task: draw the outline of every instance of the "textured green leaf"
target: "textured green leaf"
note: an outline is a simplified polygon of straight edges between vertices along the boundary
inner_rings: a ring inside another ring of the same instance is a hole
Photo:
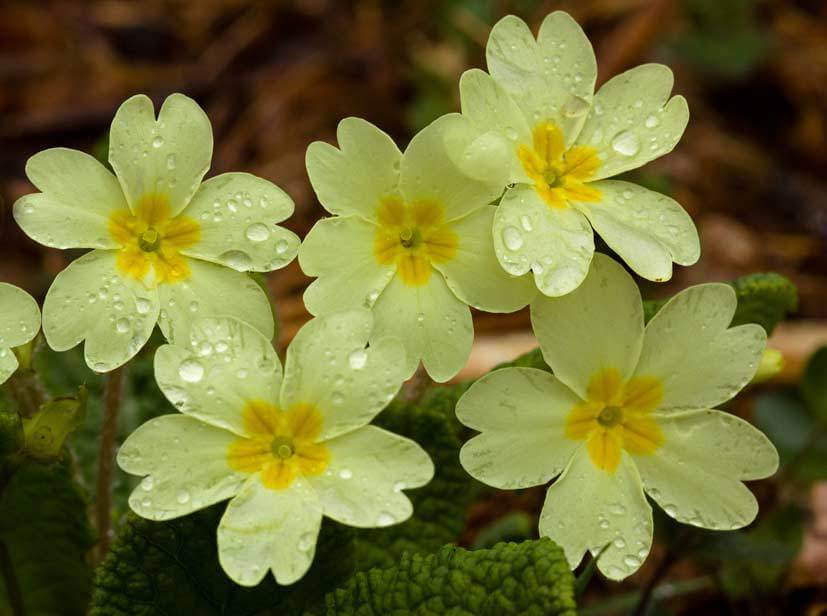
[[[326,596],[326,608],[314,613],[329,616],[500,616],[514,615],[527,616],[567,616],[576,614],[573,593],[574,580],[562,551],[548,538],[516,544],[503,542],[488,550],[468,551],[460,548],[446,547],[431,555],[405,555],[396,566],[359,573],[344,586]]]
[[[152,522],[130,514],[110,553],[97,572],[90,616],[216,616],[256,616],[294,614],[320,600],[326,593],[353,573],[353,533],[351,529],[328,521],[322,526],[313,567],[301,581],[291,586],[279,586],[270,574],[259,586],[251,588],[239,587],[228,578],[217,561],[216,528],[226,505],[220,504],[194,514],[167,522]]]
[[[72,616],[85,614],[91,588],[92,573],[86,562],[86,554],[95,542],[85,513],[87,505],[73,483],[68,464],[45,465],[26,461],[11,474],[0,497],[0,549],[3,553],[2,564],[2,582],[0,586],[0,614],[25,614],[29,616]],[[19,601],[23,608],[13,609],[11,603]]]

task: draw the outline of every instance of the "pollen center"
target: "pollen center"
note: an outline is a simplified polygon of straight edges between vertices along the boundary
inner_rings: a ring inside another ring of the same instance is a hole
[[[189,279],[191,269],[181,251],[200,241],[200,225],[194,219],[184,216],[172,217],[168,196],[153,192],[143,197],[136,205],[133,212],[127,209],[116,210],[110,216],[108,228],[112,238],[119,246],[116,264],[121,273],[143,281],[148,284],[173,283]]]
[[[433,270],[432,264],[449,261],[456,255],[458,244],[458,236],[444,220],[444,209],[439,203],[432,201],[421,201],[407,204],[397,197],[388,197],[381,202],[377,212],[378,225],[374,241],[373,252],[377,262],[383,265],[394,264],[401,279],[407,286],[420,286],[427,283]]]
[[[596,467],[607,472],[614,472],[620,462],[623,450],[633,455],[651,455],[664,443],[664,436],[654,416],[654,412],[662,398],[663,387],[661,381],[655,377],[637,376],[624,383],[616,369],[610,368],[597,372],[590,381],[587,394],[587,400],[571,409],[566,420],[566,436],[573,440],[584,440],[591,460]]]
[[[523,144],[518,147],[517,155],[527,176],[534,182],[535,189],[540,196],[549,206],[560,208],[568,207],[569,201],[586,202],[600,201],[601,195],[600,191],[587,183],[599,168],[602,162],[595,149],[588,146],[576,146],[566,149],[565,140],[562,130],[553,122],[542,122],[533,128],[531,145]]]
[[[318,442],[323,420],[320,412],[310,405],[299,404],[283,410],[272,404],[259,400],[251,400],[242,409],[243,426],[248,436],[236,439],[227,450],[227,464],[236,471],[248,473],[260,473],[262,483],[265,487],[276,490],[286,489],[299,476],[314,476],[322,473],[327,467],[330,456],[326,446]]]
[[[138,243],[141,250],[145,252],[154,252],[159,248],[161,239],[159,232],[155,229],[150,227],[140,235]]]

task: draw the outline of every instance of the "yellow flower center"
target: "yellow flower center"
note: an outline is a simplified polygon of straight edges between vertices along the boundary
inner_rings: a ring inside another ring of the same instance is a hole
[[[623,449],[634,455],[651,455],[664,443],[664,436],[653,415],[663,395],[662,381],[654,377],[638,376],[623,384],[618,370],[610,368],[602,370],[592,377],[589,384],[586,401],[571,409],[566,420],[565,435],[572,440],[585,440],[590,458],[596,467],[613,473],[619,465]]]
[[[117,265],[122,274],[141,280],[156,283],[175,283],[189,278],[190,270],[186,258],[179,252],[200,241],[200,226],[197,221],[185,216],[172,217],[168,197],[162,194],[152,193],[143,197],[136,206],[134,215],[129,209],[117,210],[110,215],[108,227],[111,237],[120,247],[117,257]],[[151,272],[154,276],[147,278]]]
[[[270,489],[279,490],[288,488],[298,476],[312,476],[321,474],[327,467],[330,457],[328,449],[323,445],[315,442],[321,433],[322,415],[313,406],[300,404],[283,411],[274,405],[258,400],[252,400],[247,403],[242,411],[245,430],[251,436],[238,438],[230,446],[226,456],[229,466],[235,470],[248,473],[261,473],[262,484]]]
[[[599,201],[601,197],[600,191],[585,182],[594,175],[602,163],[596,149],[588,146],[576,146],[566,150],[564,136],[560,128],[554,122],[542,122],[533,129],[533,147],[523,144],[518,147],[518,157],[526,174],[534,181],[536,191],[550,207],[567,208],[569,201],[590,202]]]
[[[451,260],[456,254],[459,242],[456,234],[444,220],[444,208],[434,201],[423,201],[406,204],[397,197],[388,197],[381,202],[377,211],[378,226],[374,240],[373,252],[377,262],[383,265],[394,264],[401,279],[407,286],[421,286],[427,283],[432,272],[432,263],[441,263]]]

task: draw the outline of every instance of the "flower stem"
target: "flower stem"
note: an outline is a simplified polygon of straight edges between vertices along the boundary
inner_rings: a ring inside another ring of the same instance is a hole
[[[124,382],[124,367],[119,367],[109,373],[105,383],[103,403],[103,418],[98,458],[98,470],[96,488],[95,515],[98,534],[98,542],[96,550],[96,561],[101,562],[107,554],[111,541],[111,534],[112,484],[114,465],[114,454],[119,412],[123,396]]]

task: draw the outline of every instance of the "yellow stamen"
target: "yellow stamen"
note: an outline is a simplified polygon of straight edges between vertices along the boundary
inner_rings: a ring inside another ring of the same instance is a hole
[[[242,412],[244,427],[250,437],[240,438],[232,443],[227,453],[227,460],[230,467],[240,472],[251,473],[260,472],[263,485],[274,490],[287,489],[298,476],[312,476],[321,474],[327,467],[330,458],[328,449],[324,445],[316,443],[322,429],[322,416],[313,406],[300,404],[283,411],[274,405],[258,400],[252,400],[247,403]]]
[[[184,216],[172,217],[167,195],[152,193],[143,197],[135,207],[135,215],[128,209],[117,210],[111,214],[108,227],[111,237],[120,246],[116,263],[121,273],[145,281],[151,271],[155,276],[147,282],[164,283],[175,283],[189,278],[190,270],[186,258],[179,252],[200,241],[200,225],[194,219]]]
[[[526,173],[535,183],[535,189],[544,201],[551,207],[562,208],[568,207],[569,201],[588,202],[600,201],[601,195],[600,191],[586,183],[603,164],[595,149],[588,146],[576,146],[566,150],[564,136],[561,129],[554,122],[542,122],[533,129],[532,147],[523,144],[518,147],[517,155]]]
[[[373,250],[377,262],[384,265],[395,264],[401,281],[409,286],[420,286],[427,283],[433,270],[432,263],[443,263],[455,257],[459,242],[457,236],[444,221],[444,211],[441,205],[432,201],[423,201],[406,204],[399,198],[389,197],[381,202],[377,212],[378,228],[375,236]]]
[[[587,391],[587,400],[571,409],[566,421],[565,433],[568,438],[574,440],[585,440],[590,458],[596,467],[607,472],[614,472],[619,464],[624,450],[633,455],[652,455],[664,442],[663,433],[653,415],[663,395],[662,381],[655,377],[635,377],[624,383],[619,372],[614,367],[599,371],[591,378]]]

